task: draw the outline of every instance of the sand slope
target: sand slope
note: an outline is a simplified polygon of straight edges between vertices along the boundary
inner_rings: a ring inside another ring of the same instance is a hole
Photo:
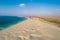
[[[0,40],[60,40],[60,28],[57,27],[57,26],[50,24],[49,23],[45,21],[40,18],[39,18],[31,17],[33,18],[28,18],[28,19],[22,22],[12,26],[9,28],[2,31],[0,31]]]

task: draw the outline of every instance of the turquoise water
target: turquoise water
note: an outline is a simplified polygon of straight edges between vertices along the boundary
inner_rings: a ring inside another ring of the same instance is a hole
[[[11,26],[23,21],[27,19],[23,17],[11,16],[0,16],[0,30],[2,30],[10,27]]]

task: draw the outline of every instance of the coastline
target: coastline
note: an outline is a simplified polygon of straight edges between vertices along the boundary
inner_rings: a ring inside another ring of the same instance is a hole
[[[12,26],[23,21],[27,19],[28,18],[23,17],[11,16],[0,16],[0,31],[11,27]]]
[[[2,37],[7,40],[10,40],[8,39],[13,40],[18,40],[26,38],[24,39],[28,40],[32,39],[30,38],[31,36],[33,40],[36,38],[36,39],[40,39],[45,40],[50,39],[54,40],[52,39],[60,40],[59,36],[60,38],[60,30],[57,26],[56,28],[55,26],[44,22],[44,21],[38,19],[40,18],[31,18],[27,17],[27,20],[26,20],[22,22],[12,26],[9,28],[2,31],[0,31],[0,37]]]

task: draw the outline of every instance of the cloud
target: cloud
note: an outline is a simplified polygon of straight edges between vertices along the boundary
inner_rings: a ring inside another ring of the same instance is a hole
[[[60,9],[56,9],[56,11],[59,11]]]
[[[60,13],[60,9],[56,9],[56,12],[59,13]]]
[[[31,2],[33,1],[31,0],[30,0]]]
[[[18,5],[21,7],[24,7],[26,5],[23,3]]]
[[[56,9],[57,12],[60,12],[60,9]]]

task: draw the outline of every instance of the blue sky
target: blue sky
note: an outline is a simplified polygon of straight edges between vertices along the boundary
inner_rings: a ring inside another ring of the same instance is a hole
[[[10,15],[14,16],[12,15],[19,16],[55,16],[53,15],[58,16],[60,16],[60,0],[0,0],[0,15]]]

